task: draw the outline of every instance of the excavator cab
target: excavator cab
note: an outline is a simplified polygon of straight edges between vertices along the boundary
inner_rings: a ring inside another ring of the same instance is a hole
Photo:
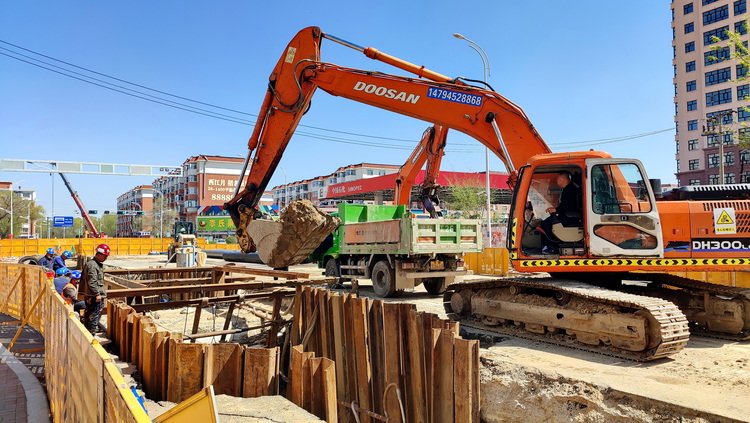
[[[544,236],[554,245],[561,255],[583,255],[585,251],[584,241],[583,212],[582,168],[577,165],[564,164],[566,165],[544,165],[536,167],[531,174],[526,196],[524,216],[524,230],[522,236],[523,252],[527,255],[539,255],[543,253]],[[558,184],[558,176],[563,173],[570,186],[566,190],[567,202],[576,205],[558,214],[548,210],[558,207],[562,200],[563,194],[563,187]]]
[[[537,156],[531,165],[521,169],[514,204],[525,205],[522,213],[513,213],[523,226],[512,226],[511,230],[515,229],[516,236],[510,238],[510,248],[519,251],[525,257],[569,256],[581,258],[612,257],[663,257],[663,242],[659,218],[653,193],[641,163],[634,159],[583,158],[576,161],[567,155],[565,161],[556,160],[563,155],[547,155],[548,157]],[[563,200],[563,191],[558,178],[561,173],[567,175],[570,186],[565,188],[567,206],[561,214],[551,210],[558,208]],[[549,244],[555,245],[553,251],[543,248]]]

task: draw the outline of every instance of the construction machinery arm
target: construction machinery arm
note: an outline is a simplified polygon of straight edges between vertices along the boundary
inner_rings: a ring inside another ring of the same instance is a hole
[[[59,173],[66,187],[70,193],[75,203],[79,209],[82,217],[90,229],[93,237],[98,238],[100,237],[100,235],[91,219],[82,202],[77,194],[72,188],[69,182],[63,173]]]
[[[394,203],[398,205],[405,205],[409,206],[411,198],[411,189],[421,168],[426,164],[424,179],[420,185],[420,198],[431,218],[439,217],[441,213],[434,207],[440,203],[436,193],[439,187],[437,180],[447,138],[447,129],[441,126],[430,126],[423,134],[422,138],[406,162],[401,167],[396,178],[396,185],[394,191]]]
[[[374,106],[462,132],[478,140],[498,156],[508,169],[512,180],[517,170],[533,155],[551,152],[521,108],[495,92],[472,86],[381,52],[373,48],[364,48],[324,33],[317,27],[308,27],[299,32],[291,41],[270,76],[266,95],[254,130],[248,142],[248,152],[240,179],[241,183],[250,165],[243,189],[238,182],[234,198],[225,205],[237,228],[238,241],[244,252],[254,251],[253,243],[246,230],[247,225],[260,214],[255,208],[301,118],[308,108],[315,90],[319,88],[331,94]],[[421,79],[342,67],[320,61],[320,45],[323,37],[362,52],[368,57],[414,74]]]

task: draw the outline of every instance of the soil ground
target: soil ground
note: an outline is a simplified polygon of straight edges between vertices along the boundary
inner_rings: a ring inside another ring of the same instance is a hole
[[[489,422],[718,422],[750,421],[750,348],[750,344],[693,336],[685,349],[672,357],[647,363],[639,363],[578,350],[511,337],[500,337],[497,342],[483,343],[480,351],[481,373],[482,421]],[[395,299],[386,300],[414,303],[419,310],[435,313],[445,318],[441,297],[429,295],[421,286]],[[192,310],[176,310],[168,312],[159,312],[157,323],[178,331],[192,326]],[[128,268],[146,268],[158,265],[165,260],[163,256],[120,256],[111,258],[106,264]],[[223,324],[223,316],[214,317],[213,309],[204,309],[201,331],[207,331]],[[312,278],[322,277],[322,271],[310,263],[291,267],[291,271],[310,272]],[[361,280],[360,296],[375,298],[368,280]],[[239,317],[251,324],[254,317],[244,311]],[[207,265],[226,264],[223,260],[209,259]],[[268,268],[262,265],[240,263],[241,266]]]

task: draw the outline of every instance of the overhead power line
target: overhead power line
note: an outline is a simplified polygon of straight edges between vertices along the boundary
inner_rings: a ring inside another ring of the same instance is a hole
[[[0,48],[8,53],[0,52],[0,54],[18,61],[86,83],[157,104],[217,119],[248,126],[254,126],[256,121],[194,106],[138,90],[56,65],[45,61],[4,47]],[[49,56],[0,39],[0,43],[65,65],[83,71],[165,96],[236,114],[257,118],[258,115],[189,98],[135,83]],[[413,139],[403,139],[356,133],[300,124],[301,127],[355,137],[384,140],[411,144],[408,146],[350,139],[299,131],[294,134],[299,136],[346,144],[405,150],[412,149],[417,140]],[[614,143],[651,136],[672,130],[671,128],[620,137],[580,141],[557,143],[550,143],[549,146],[572,146],[581,147]],[[473,143],[451,143],[449,152],[458,153],[478,153],[480,149],[453,149],[454,146],[479,146]]]

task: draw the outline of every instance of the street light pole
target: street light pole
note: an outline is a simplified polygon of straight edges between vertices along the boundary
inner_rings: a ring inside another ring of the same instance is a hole
[[[493,246],[491,223],[491,193],[490,176],[489,153],[489,148],[485,147],[485,154],[486,176],[486,188],[485,186],[486,196],[487,230],[489,245],[491,249]],[[487,79],[490,74],[490,64],[488,56],[481,46],[458,33],[452,33],[454,37],[468,42],[470,47],[479,54],[483,64],[483,80],[486,85],[487,83]]]

